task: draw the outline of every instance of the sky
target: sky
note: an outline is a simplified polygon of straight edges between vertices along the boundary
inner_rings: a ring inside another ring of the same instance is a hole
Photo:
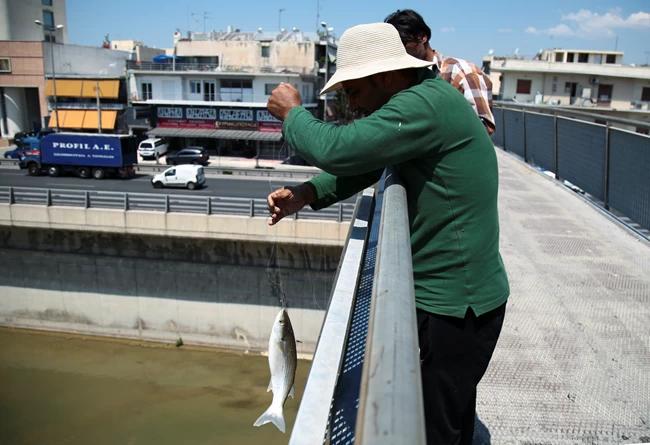
[[[247,1],[229,0],[66,0],[69,43],[99,47],[107,33],[111,40],[139,40],[152,47],[164,48],[173,46],[173,34],[176,29],[198,31],[205,30],[225,30],[229,24],[243,31],[255,31],[260,27],[269,32],[277,31],[280,26],[287,29],[297,28],[302,31],[316,31],[317,23],[325,21],[338,37],[348,28],[358,24],[383,21],[386,15],[398,9],[413,9],[420,13],[432,30],[431,45],[444,55],[467,59],[478,64],[491,49],[495,55],[511,55],[516,52],[525,57],[532,57],[541,49],[553,48],[625,51],[624,64],[645,64],[650,58],[650,0],[529,0],[463,1],[413,0],[407,2],[382,0],[251,0]]]

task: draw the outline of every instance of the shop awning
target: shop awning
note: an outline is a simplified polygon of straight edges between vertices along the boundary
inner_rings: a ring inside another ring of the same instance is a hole
[[[268,141],[277,141],[281,140],[282,136],[281,132],[266,132],[238,130],[226,130],[222,129],[216,130],[185,129],[165,128],[157,127],[147,132],[148,136],[165,137],[178,137],[201,138],[230,139],[245,140]]]
[[[96,88],[99,87],[99,94],[100,98],[115,99],[119,97],[119,80],[101,80],[97,81],[93,80],[83,80],[82,94],[81,97],[97,98]]]
[[[102,129],[114,129],[117,115],[117,111],[111,110],[102,110],[101,113],[101,123]],[[98,129],[98,116],[96,110],[89,110],[85,111],[85,115],[82,128],[87,129]]]
[[[99,87],[100,98],[109,99],[115,99],[119,97],[119,80],[82,80],[56,79],[56,95],[62,97],[78,97],[97,98],[96,87]],[[54,90],[53,81],[49,79],[46,86],[46,96],[54,96]]]
[[[98,129],[98,119],[96,110],[63,110],[59,109],[58,114],[60,121],[59,127],[69,129]],[[102,129],[107,130],[115,129],[117,115],[117,111],[113,110],[100,111],[102,112]],[[57,125],[57,113],[53,111],[48,126],[54,129]]]
[[[82,80],[73,80],[63,79],[61,80],[56,80],[56,92],[57,96],[64,97],[81,97],[82,91]],[[46,96],[54,96],[54,87],[53,82],[51,79],[47,81],[46,90]]]

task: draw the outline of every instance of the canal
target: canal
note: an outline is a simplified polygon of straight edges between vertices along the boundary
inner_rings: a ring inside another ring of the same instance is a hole
[[[285,404],[286,436],[269,423],[259,428],[251,426],[271,403],[272,393],[266,392],[270,376],[266,357],[213,349],[150,343],[0,328],[0,443],[4,445],[61,444],[72,445],[107,444],[203,445],[212,444],[287,444],[311,362],[299,360],[296,379],[296,400],[289,398]]]

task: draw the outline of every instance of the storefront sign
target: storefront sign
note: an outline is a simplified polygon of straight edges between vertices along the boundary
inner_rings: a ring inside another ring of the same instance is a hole
[[[257,118],[258,122],[282,122],[272,116],[268,110],[257,110]]]
[[[246,121],[253,122],[253,110],[239,109],[221,109],[219,115],[219,121]]]
[[[213,108],[186,108],[186,118],[191,119],[202,119],[217,120],[217,110]]]
[[[183,109],[175,107],[159,107],[157,110],[157,116],[160,118],[170,118],[183,119]]]
[[[230,121],[216,121],[214,125],[214,129],[223,129],[242,130],[257,131],[258,129],[257,122],[252,122]]]
[[[265,122],[261,121],[260,123],[259,121],[259,131],[262,132],[281,132],[282,130],[282,122],[279,121],[275,122]]]
[[[215,121],[210,119],[180,119],[158,118],[158,127],[165,128],[180,128],[201,129],[205,129],[210,130],[214,129],[215,125]]]

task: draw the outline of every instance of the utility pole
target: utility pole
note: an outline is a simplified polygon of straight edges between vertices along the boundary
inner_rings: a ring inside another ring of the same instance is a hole
[[[102,132],[101,110],[100,101],[100,90],[98,81],[96,81],[95,92],[96,90],[96,99],[98,118],[98,133],[101,134]]]
[[[331,27],[327,28],[326,22],[322,22],[321,25],[324,28],[326,37],[325,42],[326,43],[325,48],[325,83],[326,85],[328,80],[329,62],[329,33],[335,29]],[[324,99],[324,110],[323,121],[326,122],[327,118],[327,109],[328,111],[327,105],[328,101],[326,92]]]
[[[50,46],[52,69],[52,76],[54,99],[54,110],[56,118],[56,124],[57,132],[61,131],[60,130],[60,122],[59,118],[57,98],[56,89],[56,81],[54,61],[54,53],[53,49],[54,41],[54,32],[58,29],[62,29],[65,27],[62,25],[58,25],[55,27],[49,27],[44,24],[39,20],[35,20],[35,23],[39,26],[43,27],[49,33],[50,39]]]

